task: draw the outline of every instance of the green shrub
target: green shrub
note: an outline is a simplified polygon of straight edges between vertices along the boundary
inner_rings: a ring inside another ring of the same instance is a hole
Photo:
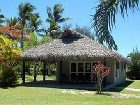
[[[7,68],[6,70],[6,68],[3,70],[2,71],[0,74],[0,84],[1,82],[2,86],[7,86],[5,87],[10,86],[17,84],[18,77],[19,77],[17,73],[17,69],[15,68]]]
[[[130,66],[130,70],[126,73],[128,74],[126,74],[129,79],[140,80],[140,64],[136,62],[135,63],[133,62],[134,63]]]
[[[137,48],[133,50],[134,51],[127,56],[131,59],[131,62],[130,69],[127,73],[127,77],[130,79],[136,79],[140,80],[140,50],[139,52]]]

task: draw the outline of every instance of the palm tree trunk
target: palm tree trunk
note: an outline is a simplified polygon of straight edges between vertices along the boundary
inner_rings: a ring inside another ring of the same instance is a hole
[[[24,84],[25,82],[25,62],[23,61],[22,60],[23,64],[22,67],[23,65],[22,70],[22,79]],[[22,52],[23,50],[23,29],[22,27],[21,34],[21,40],[20,40]]]

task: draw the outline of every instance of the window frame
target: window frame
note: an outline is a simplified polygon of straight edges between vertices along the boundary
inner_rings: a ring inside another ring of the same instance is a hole
[[[121,66],[120,68],[120,62],[116,61],[115,64],[115,71],[114,76],[115,74],[115,79],[118,79],[119,78],[120,70]],[[117,66],[117,64],[118,64],[118,65]]]
[[[70,61],[69,66],[69,75],[72,75],[70,74],[75,73],[77,76],[79,73],[83,73],[84,76],[86,73],[90,73],[91,77],[90,81],[93,81],[93,72],[92,74],[93,67],[93,63],[95,63],[95,64],[99,62],[97,61]],[[79,72],[78,69],[78,63],[83,63],[83,70],[84,68],[83,72]],[[90,63],[91,65],[90,64],[91,68],[91,72],[90,70],[89,72],[85,70],[85,65],[86,63]],[[71,69],[71,64],[74,63],[76,64],[76,72],[72,72]]]

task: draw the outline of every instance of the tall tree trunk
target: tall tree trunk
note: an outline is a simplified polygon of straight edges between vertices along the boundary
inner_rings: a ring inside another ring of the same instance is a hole
[[[98,77],[97,82],[97,92],[99,95],[100,91],[99,92],[100,85],[100,81]]]
[[[101,94],[102,90],[102,82],[101,78],[98,78],[97,83],[97,93],[100,94]]]
[[[99,94],[101,94],[101,85],[102,85],[100,81],[99,86]]]

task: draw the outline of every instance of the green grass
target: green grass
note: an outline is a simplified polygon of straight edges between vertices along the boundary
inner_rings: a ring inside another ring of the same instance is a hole
[[[140,103],[139,99],[131,98],[128,99],[114,98],[111,96],[101,95],[97,95],[73,94],[62,93],[62,92],[64,89],[51,88],[29,87],[20,86],[20,87],[4,89],[0,89],[0,104],[3,105],[46,105],[44,104],[51,105],[139,105]]]
[[[126,83],[125,83],[122,85],[117,86],[123,88],[121,89],[116,89],[118,88],[112,89],[111,90],[112,92],[118,92],[126,94],[136,94],[140,95],[140,91],[134,91],[125,89],[125,88],[129,88],[140,89],[140,80],[127,80]],[[109,90],[109,91],[110,91],[110,90]]]
[[[16,87],[11,87],[6,89],[2,88],[0,88],[0,105],[140,105],[140,102],[138,98],[113,98],[112,95],[99,95],[93,94],[95,95],[85,94],[75,94],[63,93],[64,89],[65,91],[69,90],[76,91],[81,91],[83,90],[73,89],[68,89],[60,88],[52,87],[54,88],[49,87],[47,83],[44,85],[39,84],[37,85],[29,85],[29,84],[22,86],[24,85],[20,85]],[[140,81],[135,81],[137,82],[134,82],[129,86],[132,86],[137,87],[140,82]],[[123,90],[119,92],[112,92],[118,94],[118,93],[122,93],[125,91]],[[30,77],[26,76],[27,77],[25,78],[30,80]],[[128,91],[126,91],[130,94],[135,94]],[[41,79],[41,75],[39,80],[39,77],[38,78],[39,81]],[[49,79],[54,79],[54,77],[52,78]],[[134,85],[132,84],[134,83]]]
[[[140,80],[135,80],[135,81],[127,87],[132,88],[140,89]]]

